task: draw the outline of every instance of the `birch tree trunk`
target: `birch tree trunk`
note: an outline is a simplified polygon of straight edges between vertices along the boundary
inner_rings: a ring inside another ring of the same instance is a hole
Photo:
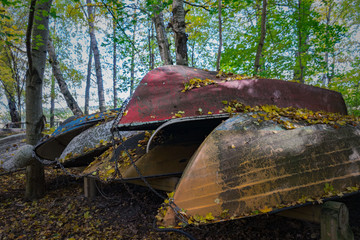
[[[172,65],[173,63],[170,52],[169,44],[166,31],[165,30],[164,22],[163,17],[163,13],[161,12],[158,13],[155,9],[154,14],[153,21],[155,25],[156,33],[156,37],[159,49],[161,59],[163,63],[163,65]]]
[[[152,45],[152,41],[154,34],[153,22],[150,22],[150,28],[148,32],[148,40],[149,56],[149,70],[152,71],[150,70],[154,69],[155,64],[154,61],[154,53]]]
[[[95,69],[97,81],[98,90],[99,106],[100,111],[104,111],[106,110],[105,105],[105,100],[103,84],[102,72],[100,60],[100,55],[96,38],[95,34],[94,19],[93,9],[92,2],[91,0],[87,0],[88,20],[89,28],[90,40],[91,47],[93,51],[95,64]]]
[[[300,81],[298,82],[304,83],[305,81],[304,77],[305,75],[305,69],[307,62],[306,58],[304,56],[307,51],[308,51],[309,47],[306,42],[309,36],[309,34],[305,26],[306,26],[306,22],[309,16],[309,12],[312,4],[306,1],[298,0],[297,6],[297,10],[296,11],[298,15],[297,17],[297,21],[296,28],[297,26],[298,48],[296,54],[296,63],[294,69],[294,79]]]
[[[130,95],[131,97],[134,91],[135,72],[135,46],[134,44],[132,45],[131,58],[130,81]],[[132,42],[135,43],[136,37],[136,29],[137,25],[136,8],[134,11],[134,26],[133,31]]]
[[[91,70],[93,54],[92,52],[92,48],[90,46],[89,51],[89,56],[87,72],[86,84],[85,91],[85,102],[84,111],[85,115],[88,115],[89,113],[89,101],[90,95],[91,77]]]
[[[50,113],[50,126],[51,128],[54,127],[54,117],[55,101],[55,79],[54,74],[51,78],[51,91],[50,98],[51,96]]]
[[[266,32],[266,26],[267,8],[267,0],[263,0],[262,8],[261,21],[261,28],[260,37],[256,54],[255,60],[254,75],[257,75],[259,71],[261,65],[260,64],[260,60],[262,53],[263,48],[265,40]]]
[[[74,115],[79,116],[84,114],[78,105],[77,102],[73,97],[69,90],[67,85],[65,81],[59,65],[53,44],[53,43],[50,37],[49,36],[48,45],[49,61],[52,67],[53,73],[56,79],[59,86],[60,91],[63,95],[67,104],[67,105],[73,113]]]
[[[176,60],[176,64],[179,65],[183,65],[187,66],[188,64],[187,43],[188,38],[186,33],[185,18],[184,1],[182,0],[173,0],[172,8],[173,6],[171,24],[175,37]]]
[[[222,1],[220,0],[218,0],[218,11],[219,11],[218,15],[218,19],[219,35],[219,43],[217,59],[216,66],[217,71],[220,71],[220,62],[221,58],[222,40],[222,8]]]
[[[117,19],[113,18],[113,107],[116,108],[117,106],[117,100],[118,102],[117,95],[117,80],[116,82],[117,74],[117,68],[116,70],[117,64],[116,65],[117,56],[117,52],[116,35],[116,20]]]
[[[28,27],[26,35],[26,45],[29,67],[27,74],[26,85],[26,129],[27,143],[34,146],[39,140],[45,123],[42,108],[42,92],[44,72],[45,68],[48,36],[48,31],[49,13],[51,6],[52,0],[42,1],[36,4],[36,0],[32,0],[30,4],[30,9]],[[44,166],[38,161],[33,158],[31,163],[26,170],[26,186],[25,197],[32,200],[44,197],[45,189]]]
[[[303,41],[302,37],[301,26],[300,28],[301,20],[301,0],[299,0],[299,20],[298,37],[298,60],[299,68],[298,81],[299,79],[300,83],[304,83],[304,73],[302,59],[302,50],[303,46],[302,41]]]
[[[325,57],[325,72],[322,78],[323,79],[323,83],[326,87],[329,84],[332,77],[332,74],[330,74],[329,59],[329,51],[327,50],[326,49],[324,59]],[[331,3],[327,2],[326,7],[327,8],[326,15],[326,39],[329,39],[329,33],[330,19],[332,7]]]

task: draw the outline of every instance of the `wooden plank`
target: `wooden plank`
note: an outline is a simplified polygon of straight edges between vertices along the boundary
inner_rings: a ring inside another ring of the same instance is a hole
[[[98,191],[97,191],[95,179],[94,178],[84,177],[84,193],[85,197],[89,199],[90,200],[95,198],[97,194]]]
[[[306,206],[289,210],[283,211],[278,213],[277,215],[283,216],[285,217],[297,219],[305,221],[308,221],[316,223],[320,223],[320,217],[321,213],[322,205],[309,205],[311,206]]]

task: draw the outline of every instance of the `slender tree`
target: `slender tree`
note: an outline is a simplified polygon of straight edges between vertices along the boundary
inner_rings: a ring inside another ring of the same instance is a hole
[[[148,31],[148,41],[149,57],[149,70],[150,70],[154,69],[155,65],[155,61],[154,50],[152,44],[152,42],[154,34],[153,22],[150,22],[150,27]]]
[[[220,71],[220,62],[221,58],[222,40],[222,1],[220,0],[218,0],[218,19],[219,37],[219,44],[217,58],[216,67],[217,71]]]
[[[39,141],[45,122],[45,118],[42,109],[42,90],[46,58],[46,49],[49,31],[48,28],[49,16],[52,0],[44,0],[37,3],[36,0],[31,0],[30,5],[28,28],[26,34],[26,47],[29,67],[28,69],[26,83],[26,129],[27,143],[34,146]],[[26,188],[25,197],[28,199],[37,199],[42,197],[45,193],[45,189],[44,166],[38,161],[33,158],[31,163],[26,170]]]
[[[184,1],[182,0],[173,0],[172,7],[172,11],[171,26],[175,36],[176,61],[177,66],[178,65],[183,65],[187,66],[188,64],[187,42],[188,38],[186,32],[185,18]]]
[[[96,74],[98,91],[99,107],[100,111],[104,111],[106,110],[105,105],[105,100],[103,82],[102,72],[100,58],[100,53],[99,51],[95,33],[94,17],[92,1],[90,0],[86,0],[87,6],[88,16],[89,32],[91,41],[91,46],[94,56],[95,66],[95,70]]]
[[[329,46],[326,46],[325,54],[324,58],[325,62],[325,72],[322,77],[323,83],[327,87],[331,80],[334,74],[330,73],[329,54],[330,56],[329,50]],[[325,2],[326,12],[326,25],[325,29],[326,33],[325,32],[326,38],[325,36],[326,41],[325,44],[329,45],[330,31],[330,22],[333,5],[334,4],[330,1],[323,1]],[[331,68],[334,69],[334,68],[335,67]]]
[[[91,78],[91,74],[92,62],[93,54],[92,49],[93,48],[89,47],[89,55],[87,71],[86,85],[85,90],[85,102],[84,111],[85,115],[88,115],[89,113],[89,104],[90,94]]]
[[[132,95],[134,90],[135,72],[135,46],[133,43],[131,53],[130,73],[130,96]],[[132,41],[134,44],[136,40],[137,22],[137,17],[136,8],[134,11],[133,24],[133,32]]]
[[[163,63],[163,65],[172,65],[173,63],[170,52],[169,43],[165,29],[164,23],[163,14],[161,10],[157,8],[155,8],[154,12],[153,21],[155,25],[157,43],[158,43],[159,50],[161,59]]]
[[[304,83],[305,79],[307,60],[306,54],[309,48],[308,40],[310,33],[309,31],[311,23],[311,19],[310,15],[311,7],[313,0],[298,0],[296,9],[295,14],[296,25],[297,31],[297,48],[295,56],[296,56],[296,64],[294,70],[294,79],[300,81],[298,82]]]
[[[60,68],[59,63],[57,60],[57,56],[56,55],[54,46],[52,41],[50,37],[49,36],[48,45],[49,61],[52,67],[53,73],[56,79],[59,86],[59,88],[64,97],[67,104],[67,105],[73,113],[74,115],[79,116],[84,114],[78,105],[77,102],[72,95],[69,90],[67,85]]]
[[[51,98],[50,103],[50,127],[53,128],[54,126],[54,120],[55,116],[54,112],[55,108],[55,96],[56,98],[55,91],[55,79],[54,74],[51,78],[51,87],[50,100]]]
[[[117,96],[117,51],[116,34],[117,34],[116,29],[116,20],[114,16],[113,18],[113,107],[116,108],[117,106],[118,99]]]
[[[261,65],[260,64],[260,60],[262,53],[263,48],[265,40],[266,33],[266,29],[267,5],[267,0],[263,0],[262,3],[261,23],[261,29],[260,36],[257,49],[255,60],[254,69],[254,75],[257,75],[259,71]]]

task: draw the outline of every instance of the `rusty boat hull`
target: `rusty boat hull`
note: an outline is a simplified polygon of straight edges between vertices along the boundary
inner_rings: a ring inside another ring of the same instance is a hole
[[[163,123],[176,117],[193,117],[201,115],[218,115],[223,113],[224,101],[230,101],[235,100],[249,106],[266,105],[275,105],[279,107],[287,107],[306,108],[310,110],[332,112],[343,114],[347,113],[346,105],[340,93],[329,90],[294,82],[272,79],[260,79],[248,77],[242,77],[236,78],[229,76],[222,76],[217,73],[189,67],[177,65],[170,65],[157,68],[147,73],[141,81],[135,91],[126,108],[124,116],[120,119],[118,127],[123,130],[132,129],[140,129],[144,130],[155,129]],[[194,88],[185,91],[186,87],[194,81]],[[210,81],[211,79],[211,84],[204,85]]]
[[[223,111],[225,107],[224,102],[237,101],[250,106],[270,104],[280,107],[292,107],[305,108],[316,111],[321,110],[335,113],[346,114],[347,110],[341,94],[333,91],[297,83],[273,79],[260,79],[245,77],[239,77],[235,75],[224,75],[214,72],[178,65],[176,66],[163,66],[155,69],[146,74],[135,91],[118,123],[118,131],[141,130],[152,130],[157,129],[154,135],[170,136],[178,142],[174,143],[168,138],[165,143],[169,148],[173,143],[175,148],[180,145],[185,146],[188,141],[194,144],[187,152],[191,152],[194,145],[199,146],[208,134],[222,121],[229,118],[229,114]],[[185,164],[179,164],[172,161],[173,155],[160,146],[146,154],[139,160],[139,164],[143,166],[144,177],[172,175],[183,172]],[[200,83],[205,82],[212,84],[199,85],[186,91],[186,87],[193,81]],[[140,177],[133,168],[127,171],[129,179]],[[172,191],[176,184],[164,187],[157,184],[156,188],[168,191]],[[199,129],[197,136],[190,132],[195,129]],[[154,147],[151,140],[148,148]],[[165,177],[161,180],[166,184],[167,178]],[[185,137],[185,131],[187,136],[192,136],[192,139]],[[143,184],[141,180],[133,183]],[[178,167],[170,171],[174,166]],[[197,139],[196,144],[193,139]],[[159,158],[160,154],[164,156]]]
[[[359,190],[360,178],[360,127],[346,125],[335,128],[327,124],[310,125],[300,122],[293,123],[297,126],[290,130],[285,128],[280,124],[270,120],[259,123],[250,114],[240,113],[222,123],[211,132],[196,151],[189,161],[175,190],[173,200],[182,211],[188,219],[206,219],[205,215],[211,217],[209,222],[227,220],[250,216],[255,214],[279,211],[297,205],[302,205],[309,201],[314,201]],[[175,213],[169,208],[163,219],[164,226],[174,226],[175,222]]]

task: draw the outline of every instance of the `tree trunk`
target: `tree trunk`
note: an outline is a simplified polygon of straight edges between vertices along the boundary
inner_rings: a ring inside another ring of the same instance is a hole
[[[21,118],[22,114],[21,109],[22,104],[21,103],[21,97],[23,90],[24,85],[24,81],[22,82],[21,83],[20,76],[18,65],[18,60],[17,60],[11,47],[8,43],[7,45],[8,51],[8,59],[12,64],[11,63],[12,76],[16,83],[16,95],[17,101],[16,105],[18,117],[18,122],[21,122]],[[21,124],[18,126],[21,127]],[[15,100],[15,95],[14,98]]]
[[[136,15],[136,8],[134,11],[134,27],[133,31],[132,42],[134,43],[132,46],[131,57],[131,61],[130,78],[130,96],[132,96],[134,90],[135,72],[135,49],[136,31],[137,22]]]
[[[266,33],[266,26],[267,8],[267,0],[263,0],[262,8],[261,21],[261,30],[260,37],[256,54],[255,60],[255,64],[254,75],[257,75],[259,71],[261,65],[260,64],[260,60],[262,53],[262,51],[264,44]]]
[[[305,78],[305,68],[307,62],[305,57],[304,59],[304,54],[308,51],[309,47],[307,46],[306,41],[309,36],[309,33],[305,30],[308,30],[303,26],[306,26],[306,23],[311,6],[311,2],[304,1],[298,0],[297,9],[296,11],[298,15],[297,18],[297,30],[298,44],[298,48],[296,54],[296,63],[294,69],[294,79],[299,81],[300,83],[304,83],[305,81],[304,76]]]
[[[195,55],[194,57],[195,53],[195,46],[196,42],[194,40],[193,43],[191,47],[191,67],[195,67],[195,60],[194,62],[195,59]]]
[[[21,126],[20,121],[21,121],[19,113],[17,110],[16,103],[14,96],[7,94],[5,94],[8,101],[8,105],[11,119],[12,124],[11,125],[12,128],[20,128]]]
[[[95,34],[94,19],[93,9],[92,2],[91,0],[87,0],[88,20],[89,26],[89,30],[91,47],[93,51],[95,64],[95,68],[97,81],[98,90],[99,106],[100,111],[104,111],[106,110],[103,84],[102,72],[100,60],[100,55],[99,51]]]
[[[92,48],[90,46],[89,51],[89,58],[88,62],[87,75],[85,91],[85,104],[84,109],[85,115],[88,115],[89,113],[89,103],[90,95],[91,77],[91,70],[93,54],[92,52]]]
[[[325,72],[323,76],[323,82],[324,86],[328,86],[329,83],[331,78],[329,64],[329,52],[330,51],[326,50],[325,55]],[[330,4],[328,5],[330,6],[325,6],[327,7],[326,18],[326,39],[329,39],[329,29],[331,12],[332,8],[331,3],[327,3],[326,5]]]
[[[217,59],[216,66],[217,71],[220,71],[220,62],[221,58],[222,40],[222,8],[222,1],[220,0],[218,0],[218,11],[219,11],[218,15],[218,19],[219,35],[219,43]]]
[[[10,116],[12,124],[8,127],[15,128],[20,128],[21,126],[20,121],[21,121],[19,113],[17,110],[15,98],[14,96],[3,81],[0,81],[2,83],[4,91],[5,91],[5,95],[7,99]]]
[[[54,117],[55,101],[55,79],[54,74],[51,78],[51,92],[50,97],[51,97],[50,114],[50,127],[53,128],[54,126]]]
[[[116,20],[117,19],[113,18],[113,107],[115,108],[117,107],[117,103],[118,99],[117,98],[117,83],[116,79],[117,75],[116,63],[117,55],[116,34]]]
[[[59,86],[60,91],[63,95],[67,104],[67,105],[73,113],[74,115],[79,116],[84,114],[68,89],[68,87],[63,77],[55,51],[51,38],[49,36],[48,45],[49,61],[52,67],[53,73],[56,79]]]
[[[172,6],[173,8],[172,13],[173,15],[171,21],[172,29],[174,33],[175,37],[176,60],[176,64],[179,65],[183,65],[187,66],[188,64],[187,43],[188,38],[186,32],[185,18],[184,1],[182,0],[174,0]]]
[[[302,34],[300,29],[299,28],[298,37],[298,54],[299,68],[299,72],[298,81],[299,79],[300,83],[304,83],[304,67],[302,61],[302,47],[303,49],[302,42]]]
[[[154,35],[153,22],[150,22],[150,28],[148,32],[148,40],[149,56],[149,70],[152,71],[150,70],[154,69],[155,64],[154,61],[154,53],[152,45],[152,40]]]
[[[164,23],[163,16],[162,12],[157,13],[155,9],[154,14],[153,21],[155,25],[156,33],[156,37],[159,48],[160,56],[163,63],[163,65],[172,65],[173,63],[171,57],[168,39],[167,36],[165,29]]]
[[[26,37],[27,52],[29,65],[26,82],[26,129],[27,143],[35,146],[41,137],[41,133],[44,127],[44,117],[42,109],[42,91],[43,81],[46,59],[46,49],[48,38],[48,30],[49,14],[52,0],[42,1],[36,4],[36,0],[32,0],[31,3],[29,18],[28,29]],[[33,158],[31,163],[26,170],[26,188],[25,197],[32,200],[44,197],[45,189],[44,166],[38,161]],[[35,26],[31,32],[33,24]]]

